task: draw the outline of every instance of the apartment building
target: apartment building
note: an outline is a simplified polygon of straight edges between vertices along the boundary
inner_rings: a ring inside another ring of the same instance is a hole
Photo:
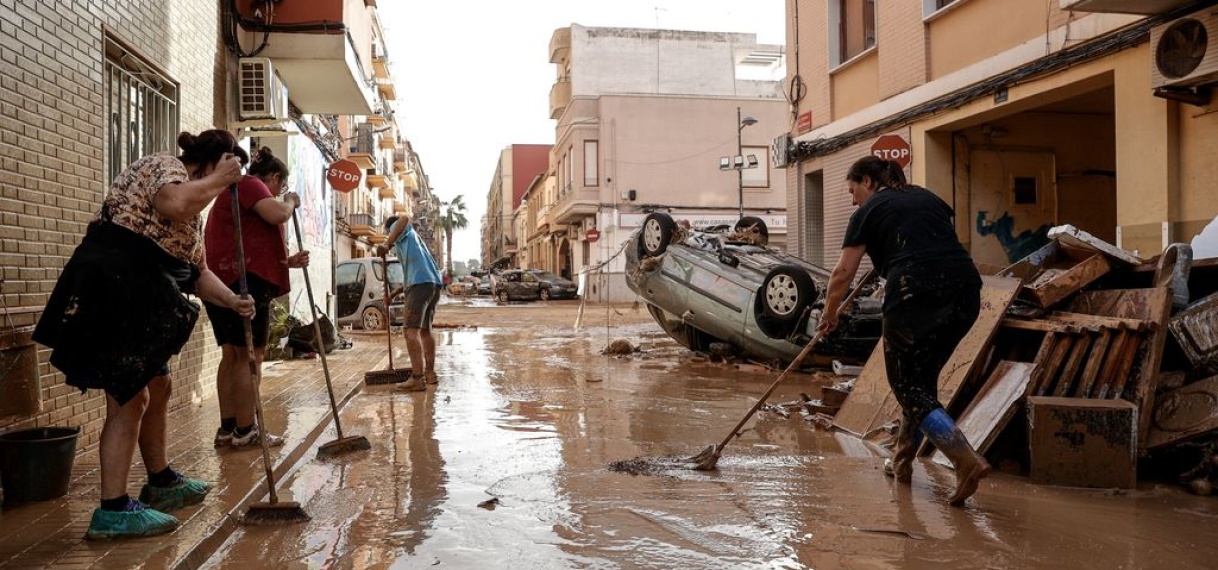
[[[797,109],[789,133],[774,140],[787,170],[789,249],[813,262],[835,264],[852,207],[844,186],[845,171],[855,159],[870,153],[902,160],[912,181],[932,189],[955,208],[958,235],[978,262],[1003,267],[1045,241],[1048,228],[1067,223],[1150,258],[1172,242],[1188,242],[1218,214],[1218,195],[1210,186],[1218,170],[1214,157],[1218,120],[1210,94],[1218,64],[1218,23],[1212,2],[1136,0],[1066,0],[1043,2],[1016,0],[930,0],[903,2],[790,0],[788,6],[789,91]]]
[[[482,221],[482,266],[488,268],[519,268],[520,235],[517,231],[517,212],[528,189],[537,175],[546,173],[551,144],[512,144],[502,150],[488,191],[486,214]]]
[[[761,216],[768,224],[774,245],[782,246],[786,233],[786,178],[770,164],[770,140],[788,127],[788,106],[782,95],[783,46],[759,45],[754,34],[618,28],[597,28],[574,25],[554,31],[550,44],[550,61],[555,64],[556,80],[550,92],[551,118],[556,120],[555,143],[548,163],[556,193],[537,206],[546,212],[538,218],[548,237],[543,241],[559,267],[569,268],[584,284],[584,296],[593,301],[628,301],[635,298],[625,285],[623,256],[616,255],[649,212],[664,211],[697,227],[734,224],[741,214]],[[588,271],[595,271],[596,279],[587,280]]]
[[[373,80],[376,13],[374,0],[323,0],[275,3],[240,1],[137,0],[105,3],[62,0],[37,3],[0,2],[0,187],[0,301],[0,380],[7,394],[0,406],[0,430],[45,425],[80,426],[82,447],[96,444],[106,404],[101,392],[82,393],[63,384],[63,376],[48,364],[49,351],[28,338],[62,269],[100,205],[112,179],[135,159],[157,152],[175,152],[178,132],[223,128],[233,131],[245,147],[269,146],[292,170],[288,188],[301,196],[300,222],[305,247],[312,252],[311,281],[322,297],[331,289],[335,240],[335,192],[326,183],[326,166],[346,154],[345,127],[375,113],[386,86]],[[202,318],[183,352],[171,361],[175,386],[171,407],[183,406],[211,396],[219,355],[206,318]],[[303,291],[303,274],[293,271],[293,291]],[[306,301],[290,305],[301,316],[309,311]],[[296,251],[295,234],[289,230],[290,250]]]

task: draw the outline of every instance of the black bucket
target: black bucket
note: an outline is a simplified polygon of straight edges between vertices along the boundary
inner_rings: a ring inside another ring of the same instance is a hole
[[[21,430],[0,434],[0,483],[3,487],[4,504],[8,505],[26,502],[48,500],[65,495],[68,491],[80,428],[76,427],[46,427]]]

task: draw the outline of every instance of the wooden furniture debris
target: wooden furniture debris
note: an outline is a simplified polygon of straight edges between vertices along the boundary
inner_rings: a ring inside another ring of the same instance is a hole
[[[1194,303],[1171,319],[1168,324],[1169,329],[1187,357],[1194,366],[1206,370],[1215,371],[1214,368],[1218,368],[1218,294],[1212,294]]]
[[[1118,318],[1149,321],[1157,325],[1143,333],[1126,329],[1120,338],[1114,339],[1110,352],[1121,357],[1108,360],[1104,366],[1112,365],[1115,371],[1110,377],[1113,383],[1108,386],[1099,385],[1098,397],[1120,397],[1126,394],[1126,383],[1132,383],[1131,392],[1126,397],[1139,407],[1138,442],[1147,441],[1162,357],[1168,327],[1157,324],[1167,323],[1171,308],[1171,293],[1167,287],[1154,288],[1090,291],[1081,293],[1072,298],[1066,309],[1072,312]],[[1102,368],[1099,375],[1104,376],[1106,368]]]
[[[973,400],[966,411],[959,417],[957,424],[969,441],[980,453],[984,455],[1012,418],[1017,410],[1019,401],[1025,395],[1033,370],[1033,363],[1005,361],[999,362],[981,390]],[[952,463],[940,452],[935,452],[933,460],[948,467]]]
[[[1155,329],[1158,324],[1148,320],[1119,318],[1059,311],[1047,314],[1044,319],[1004,319],[1001,325],[1005,328],[1046,332],[1035,360],[1035,368],[1029,390],[1030,395],[1105,399],[1121,397],[1130,375],[1130,368],[1146,333]]]
[[[959,344],[940,374],[939,381],[939,400],[950,406],[956,393],[967,380],[975,374],[1008,307],[1014,298],[1021,283],[1019,279],[1006,277],[982,276],[983,284],[981,295],[981,311],[971,330]],[[882,425],[892,421],[899,416],[900,408],[892,394],[886,376],[882,340],[876,347],[855,382],[854,388],[835,418],[835,427],[860,436],[865,435]]]
[[[1156,449],[1179,443],[1218,430],[1218,375],[1189,384],[1159,397],[1156,403],[1145,448]]]
[[[1050,229],[1047,235],[1051,239],[1063,245],[1076,248],[1089,249],[1102,253],[1111,259],[1119,261],[1132,266],[1138,266],[1146,261],[1135,253],[1117,247],[1071,225],[1062,225]]]
[[[1134,488],[1136,483],[1137,449],[1137,405],[1123,400],[1101,400],[1031,396],[1027,398],[1028,420],[1028,435],[1032,481],[1044,484],[1100,488]]]
[[[1069,247],[1052,240],[1037,251],[1003,270],[1000,275],[1019,277],[1024,283],[1019,298],[1042,308],[1051,307],[1095,281],[1109,272],[1111,267],[1107,257],[1095,250]]]

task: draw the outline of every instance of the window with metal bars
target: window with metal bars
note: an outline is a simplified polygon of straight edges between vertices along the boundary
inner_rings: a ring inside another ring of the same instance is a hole
[[[144,156],[174,150],[179,129],[179,85],[146,59],[140,56],[116,39],[107,35],[105,39],[105,58],[103,84],[103,99],[105,123],[105,141],[104,158],[106,165],[106,189],[129,164]]]

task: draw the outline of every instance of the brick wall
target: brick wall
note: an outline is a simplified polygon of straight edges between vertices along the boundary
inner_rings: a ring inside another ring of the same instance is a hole
[[[0,266],[4,272],[3,298],[17,327],[32,325],[103,196],[103,34],[107,32],[166,71],[179,85],[180,129],[194,132],[226,123],[226,53],[220,41],[218,3],[213,0],[0,0],[0,240]],[[0,417],[0,430],[43,425],[73,425],[82,427],[81,447],[95,444],[104,416],[105,397],[96,391],[85,394],[63,384],[63,377],[48,364],[49,350],[38,349],[41,409],[38,413]],[[214,375],[219,356],[204,318],[181,355],[173,360],[175,393],[170,406],[192,405],[214,393]]]

